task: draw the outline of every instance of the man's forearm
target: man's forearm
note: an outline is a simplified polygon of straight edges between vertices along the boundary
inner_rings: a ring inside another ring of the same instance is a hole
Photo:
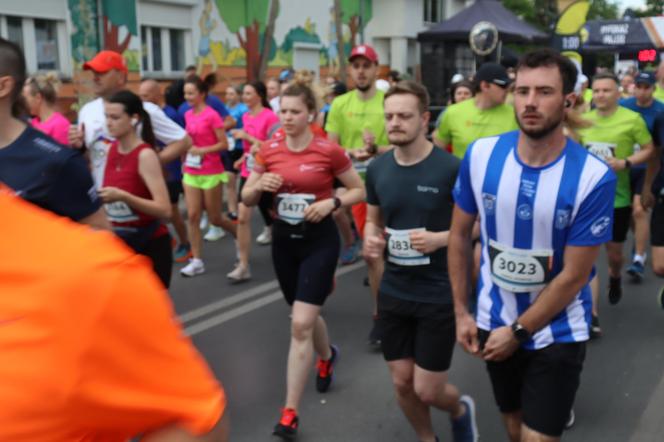
[[[568,306],[583,287],[588,281],[589,275],[581,275],[566,273],[564,269],[560,274],[553,279],[543,290],[532,305],[518,318],[518,322],[531,333],[537,332],[546,325],[550,323],[552,319]]]
[[[172,143],[164,147],[158,154],[161,164],[167,164],[179,158],[186,153],[191,146],[191,139],[188,135],[187,137]]]
[[[471,256],[471,243],[470,236],[462,234],[458,232],[450,231],[448,238],[448,272],[452,290],[455,313],[460,314],[468,313],[469,269],[469,264]]]

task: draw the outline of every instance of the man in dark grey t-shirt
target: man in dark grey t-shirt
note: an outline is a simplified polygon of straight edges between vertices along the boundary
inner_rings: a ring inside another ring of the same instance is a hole
[[[419,440],[425,442],[437,441],[431,422],[429,407],[432,406],[450,413],[454,442],[477,442],[474,403],[470,396],[460,396],[458,389],[446,381],[456,339],[454,313],[447,269],[446,249],[453,205],[452,192],[460,162],[454,156],[434,147],[425,137],[429,119],[427,91],[417,83],[406,81],[393,86],[385,96],[385,118],[389,142],[397,147],[371,162],[366,177],[367,199],[367,221],[365,229],[364,254],[367,259],[385,259],[385,269],[379,290],[378,303],[378,326],[382,341],[383,354],[389,366],[399,405],[415,431]]]

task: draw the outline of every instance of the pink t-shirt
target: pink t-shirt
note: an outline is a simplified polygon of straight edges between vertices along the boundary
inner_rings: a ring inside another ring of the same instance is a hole
[[[42,121],[37,117],[32,118],[31,123],[33,127],[51,137],[56,141],[64,145],[69,145],[68,136],[68,131],[70,126],[70,122],[65,116],[58,112],[54,112],[46,121]]]
[[[185,128],[188,135],[192,138],[193,146],[200,147],[208,147],[217,144],[219,141],[214,129],[223,128],[224,123],[219,114],[207,105],[200,113],[195,114],[193,108],[185,113]],[[219,152],[212,152],[201,157],[192,155],[187,155],[184,167],[184,172],[193,175],[213,175],[223,173],[224,169]]]
[[[250,111],[243,114],[242,118],[243,122],[243,128],[246,133],[260,140],[264,141],[268,139],[269,132],[272,127],[279,123],[279,118],[270,109],[264,108],[261,112],[254,116]],[[247,178],[248,177],[253,166],[253,160],[248,155],[242,166],[241,173],[241,177]],[[244,153],[247,154],[251,151],[251,143],[245,139],[243,143]]]

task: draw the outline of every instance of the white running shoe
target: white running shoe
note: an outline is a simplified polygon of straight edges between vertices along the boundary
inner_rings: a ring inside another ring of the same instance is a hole
[[[192,258],[187,265],[180,270],[181,275],[185,277],[191,277],[205,273],[205,267],[203,261],[197,258]]]
[[[246,281],[250,279],[251,275],[249,269],[242,266],[239,263],[234,269],[234,270],[227,274],[227,278],[234,283],[238,283]]]
[[[199,226],[202,231],[206,229],[207,228],[209,224],[207,214],[208,213],[204,212],[201,217],[200,221]]]
[[[272,235],[271,228],[269,227],[265,227],[263,231],[260,235],[257,236],[256,240],[258,244],[263,245],[267,245],[271,244],[272,240]]]
[[[210,242],[216,241],[226,236],[226,235],[225,231],[221,228],[213,225],[211,225],[208,230],[203,239],[206,241],[212,241]]]

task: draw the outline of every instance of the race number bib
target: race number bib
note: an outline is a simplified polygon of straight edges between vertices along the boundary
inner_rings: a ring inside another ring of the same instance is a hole
[[[140,219],[125,202],[117,201],[112,203],[106,203],[104,206],[108,218],[111,222],[122,223],[136,221]]]
[[[253,169],[255,165],[255,159],[253,154],[249,154],[246,158],[246,167],[249,172],[251,172]]]
[[[279,219],[289,224],[296,225],[304,221],[304,213],[305,209],[315,202],[316,198],[314,194],[297,194],[281,193],[277,195],[277,214]]]
[[[188,167],[198,169],[202,168],[202,166],[203,156],[195,155],[188,153],[186,157],[185,164]]]
[[[605,161],[610,158],[614,158],[615,154],[616,144],[601,142],[588,142],[585,147],[592,153]]]
[[[490,239],[489,244],[489,253],[491,276],[494,283],[503,289],[513,292],[527,292],[538,291],[544,288],[551,278],[551,273],[553,262],[553,250],[546,249],[542,250],[531,250],[511,248]]]
[[[385,228],[388,235],[387,244],[388,253],[387,260],[395,264],[405,266],[417,266],[430,264],[430,257],[414,249],[410,239],[410,232],[425,231],[425,228],[421,228],[401,230]]]

